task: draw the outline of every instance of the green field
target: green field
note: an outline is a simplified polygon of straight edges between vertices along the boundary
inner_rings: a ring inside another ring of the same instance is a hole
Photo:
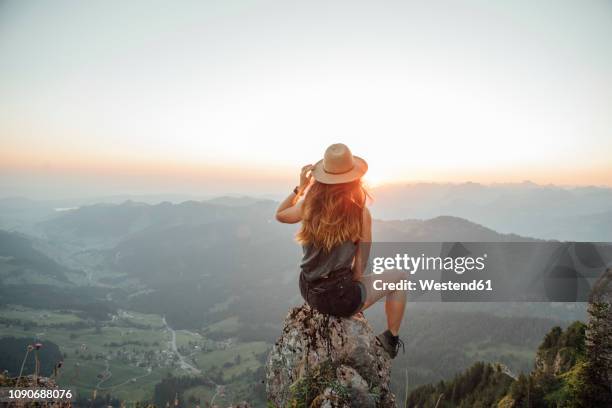
[[[39,309],[35,310],[20,306],[15,306],[11,305],[2,309],[0,316],[9,319],[14,319],[31,322],[35,323],[40,326],[46,326],[56,324],[62,324],[78,322],[82,320],[71,311],[60,312],[60,311],[43,310]]]
[[[240,324],[238,316],[233,316],[207,326],[206,331],[209,332],[227,334],[233,334],[237,332],[240,328]]]
[[[148,314],[140,313],[132,311],[120,311],[120,320],[128,326],[131,324],[134,325],[141,325],[150,326],[153,328],[161,328],[165,327],[162,317],[158,315],[152,314]]]
[[[169,367],[160,367],[149,372],[147,367],[139,367],[132,362],[119,359],[108,354],[121,349],[139,352],[150,351],[160,351],[166,348],[170,333],[157,329],[145,330],[122,326],[114,327],[88,328],[68,331],[62,329],[38,327],[34,330],[24,330],[19,326],[1,328],[1,336],[28,337],[38,337],[43,343],[47,340],[57,344],[65,355],[64,366],[59,382],[62,385],[75,387],[81,394],[92,395],[100,380],[97,376],[106,371],[106,358],[110,358],[108,363],[111,376],[99,385],[98,393],[109,393],[121,399],[132,400],[151,399],[154,385],[168,372],[180,374],[179,370]],[[23,310],[18,315],[15,311],[5,314],[3,309],[0,316],[35,321],[41,313],[37,311],[28,316]],[[132,344],[116,347],[108,346],[112,343],[121,344],[126,341],[143,343],[142,345]],[[79,321],[77,316],[68,317],[64,315],[56,314],[63,317],[63,321]]]
[[[228,380],[233,376],[243,374],[247,369],[256,370],[261,364],[257,359],[257,355],[267,351],[269,346],[266,342],[249,342],[235,345],[225,350],[219,350],[212,352],[199,354],[195,359],[198,367],[204,370],[208,370],[214,367],[222,369],[224,380]],[[231,364],[231,366],[224,367],[227,364]],[[236,362],[239,355],[239,363]]]
[[[171,334],[165,327],[161,316],[122,310],[112,321],[100,327],[95,327],[92,322],[83,320],[76,313],[45,310],[37,310],[11,306],[0,309],[0,317],[20,323],[0,326],[0,336],[34,337],[43,342],[50,341],[58,345],[64,356],[64,363],[59,380],[60,385],[72,387],[84,396],[91,397],[95,391],[99,395],[109,394],[124,401],[142,401],[152,399],[154,386],[170,373],[177,376],[190,374],[178,366],[178,359],[170,346]],[[251,342],[247,343],[223,342],[209,339],[204,335],[184,330],[176,330],[177,347],[187,360],[201,369],[204,375],[215,367],[221,371],[224,381],[250,370],[255,370],[261,366],[256,356],[267,350],[268,346],[265,342]],[[210,400],[217,390],[212,386],[199,386],[185,394],[206,401]],[[230,318],[213,325],[213,332],[231,333],[238,323],[237,318]],[[79,322],[90,326],[80,329],[52,327],[57,324],[71,324]],[[222,404],[227,402],[220,394],[214,400]],[[234,394],[232,386],[226,390],[227,397]]]
[[[199,334],[184,330],[176,330],[176,342],[178,348],[185,347],[183,348],[189,347],[190,343],[193,344],[197,343],[198,344],[203,344],[207,342],[206,338]]]

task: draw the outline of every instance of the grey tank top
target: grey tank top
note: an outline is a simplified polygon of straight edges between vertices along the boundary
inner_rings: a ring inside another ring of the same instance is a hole
[[[321,278],[328,277],[332,272],[344,269],[351,269],[358,244],[351,241],[347,241],[334,247],[328,252],[321,248],[318,248],[311,244],[303,245],[303,257],[300,265],[302,273],[306,281],[311,282]]]

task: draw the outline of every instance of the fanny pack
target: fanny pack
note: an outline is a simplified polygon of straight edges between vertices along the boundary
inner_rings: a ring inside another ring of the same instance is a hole
[[[344,269],[330,272],[330,276],[326,278],[321,278],[315,281],[307,283],[308,291],[311,293],[317,295],[324,294],[332,290],[337,290],[342,283],[343,282],[352,280],[352,273],[351,269],[348,268]]]

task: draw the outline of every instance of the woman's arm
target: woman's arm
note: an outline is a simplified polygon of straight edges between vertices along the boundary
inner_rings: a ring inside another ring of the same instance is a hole
[[[371,247],[372,235],[371,227],[372,223],[371,215],[368,208],[364,207],[362,223],[362,231],[353,266],[353,280],[360,280],[366,269]]]
[[[290,194],[279,206],[276,213],[276,220],[282,223],[293,224],[301,221],[301,217],[302,201],[298,202],[300,195],[292,192]]]
[[[312,177],[311,173],[312,165],[307,165],[302,168],[300,176],[300,182],[297,193],[293,192],[280,204],[276,212],[276,218],[279,222],[284,223],[293,224],[301,221],[302,217],[302,202],[297,202],[310,183]]]

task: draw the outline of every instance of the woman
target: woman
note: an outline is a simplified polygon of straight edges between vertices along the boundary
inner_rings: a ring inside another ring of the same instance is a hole
[[[300,291],[305,300],[313,307],[323,313],[341,317],[348,317],[363,311],[384,297],[388,329],[376,337],[392,358],[396,357],[401,342],[398,335],[405,308],[406,291],[377,290],[373,289],[373,281],[379,279],[386,283],[398,282],[408,277],[404,271],[390,271],[380,275],[364,276],[371,240],[371,216],[366,204],[367,195],[361,180],[368,167],[364,160],[352,154],[348,147],[343,144],[334,144],[327,148],[323,159],[313,165],[303,166],[300,176],[300,183],[278,208],[276,215],[277,220],[283,223],[302,223],[296,239],[303,245],[300,279]],[[305,194],[304,200],[300,201],[300,197]]]

